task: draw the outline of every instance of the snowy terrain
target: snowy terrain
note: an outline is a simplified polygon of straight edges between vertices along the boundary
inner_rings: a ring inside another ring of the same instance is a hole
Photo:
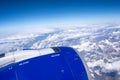
[[[68,46],[76,48],[83,56],[83,57],[87,63],[88,66],[92,77],[95,80],[120,80],[120,24],[101,24],[95,25],[85,25],[70,27],[69,26],[64,28],[65,27],[60,28],[44,29],[38,29],[25,32],[18,32],[14,34],[8,35],[10,36],[1,37],[0,40],[0,54],[5,53],[12,51],[20,50],[25,49],[36,49],[49,47],[62,46]]]

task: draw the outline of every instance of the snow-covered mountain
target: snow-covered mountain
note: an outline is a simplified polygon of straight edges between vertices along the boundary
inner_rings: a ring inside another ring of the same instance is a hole
[[[92,77],[95,80],[120,80],[120,24],[100,24],[98,25],[85,25],[69,27],[56,28],[48,29],[42,29],[35,31],[23,33],[23,32],[13,34],[8,36],[9,37],[4,37],[0,38],[0,54],[5,53],[12,51],[20,50],[25,49],[36,49],[49,47],[62,46],[68,46],[76,48],[83,56],[83,57],[87,63]]]

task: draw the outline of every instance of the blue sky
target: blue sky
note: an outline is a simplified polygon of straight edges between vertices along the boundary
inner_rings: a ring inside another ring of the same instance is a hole
[[[28,29],[32,27],[52,27],[64,25],[75,25],[93,23],[119,21],[120,19],[120,1],[118,0],[0,0],[0,28],[1,30],[18,29],[28,28]]]

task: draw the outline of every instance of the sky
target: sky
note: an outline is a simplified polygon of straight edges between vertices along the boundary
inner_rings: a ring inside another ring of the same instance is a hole
[[[110,22],[119,21],[120,19],[120,0],[0,0],[0,31],[6,30],[23,29],[37,28],[46,27],[57,27],[71,25],[76,25],[93,23]]]

